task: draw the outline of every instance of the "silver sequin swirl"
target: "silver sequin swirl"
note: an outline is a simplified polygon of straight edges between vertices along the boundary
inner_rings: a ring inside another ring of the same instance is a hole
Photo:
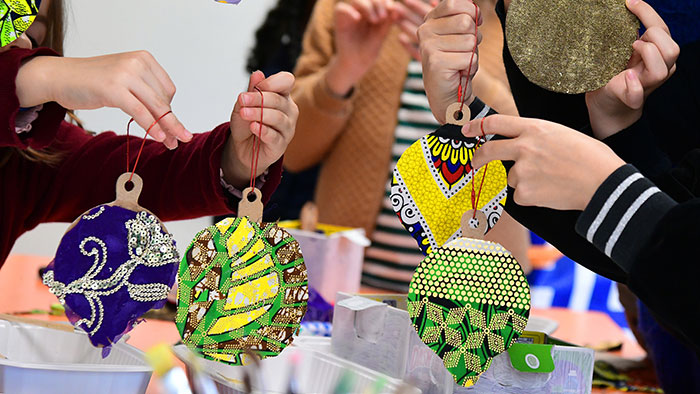
[[[52,270],[46,272],[43,277],[44,284],[48,286],[51,292],[58,297],[61,303],[65,303],[65,297],[70,294],[80,294],[84,296],[91,308],[90,318],[82,318],[76,322],[76,326],[84,324],[89,334],[93,335],[101,328],[104,318],[104,309],[101,298],[115,293],[126,285],[130,296],[136,302],[155,302],[166,299],[170,287],[163,283],[135,284],[129,282],[130,276],[138,266],[158,267],[170,264],[176,264],[180,259],[170,234],[163,232],[160,223],[156,217],[146,212],[139,212],[136,217],[126,222],[128,249],[130,259],[123,263],[107,279],[94,279],[103,270],[107,261],[107,247],[102,240],[94,236],[89,236],[83,239],[79,246],[81,254],[95,258],[93,264],[84,276],[68,284],[56,281]],[[100,210],[93,216],[98,217],[104,210]],[[87,221],[94,218],[86,217]]]

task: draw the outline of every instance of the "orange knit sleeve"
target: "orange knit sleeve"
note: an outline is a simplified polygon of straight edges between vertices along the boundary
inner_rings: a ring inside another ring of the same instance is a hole
[[[316,4],[303,40],[303,49],[295,70],[296,83],[291,95],[299,107],[299,116],[295,136],[285,152],[284,166],[293,171],[300,171],[317,164],[322,161],[338,136],[343,130],[352,111],[353,96],[342,99],[332,94],[326,83],[326,69],[334,55],[333,17],[336,0],[319,0]]]

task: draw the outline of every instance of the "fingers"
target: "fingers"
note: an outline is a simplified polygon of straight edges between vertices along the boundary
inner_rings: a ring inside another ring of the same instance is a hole
[[[351,0],[350,5],[359,12],[362,18],[372,23],[379,23],[386,19],[389,15],[388,2],[385,0]]]
[[[401,11],[402,16],[417,25],[422,24],[426,16],[434,7],[428,4],[421,0],[403,0],[403,2],[395,2],[395,8]]]
[[[459,72],[469,70],[470,62],[471,60],[471,73],[470,78],[474,76],[478,70],[478,54],[475,54],[472,60],[472,56],[467,56],[463,53],[437,52],[428,53],[427,62],[429,63],[427,67],[428,70],[434,70],[442,72],[446,71]],[[425,51],[421,51],[421,52],[425,58],[426,53]]]
[[[418,36],[417,34],[418,26],[412,22],[407,20],[402,20],[398,22],[398,26],[404,36],[411,42],[416,46],[418,42]]]
[[[371,0],[372,4],[374,11],[374,12],[378,17],[378,21],[381,21],[385,19],[389,16],[389,11],[388,9],[389,5],[389,1],[385,0]]]
[[[281,133],[293,128],[292,122],[289,116],[284,112],[280,110],[266,107],[262,112],[263,124]],[[259,122],[261,118],[261,109],[259,108],[246,107],[241,109],[241,118],[247,121],[254,122]],[[254,132],[257,134],[257,128]]]
[[[422,60],[420,52],[418,47],[412,39],[407,34],[402,32],[398,37],[399,41],[412,58],[418,61]]]
[[[671,69],[674,65],[680,53],[680,48],[667,31],[655,26],[648,29],[640,39],[646,42],[652,43],[656,46],[664,61],[668,69]]]
[[[474,22],[473,17],[464,13],[444,17],[430,21],[428,26],[425,27],[429,29],[429,33],[437,35],[471,34],[472,36],[477,30]]]
[[[359,11],[349,4],[344,2],[338,2],[334,10],[334,20],[335,28],[339,31],[345,30],[350,28],[355,24],[362,20],[362,15]]]
[[[508,160],[513,161],[517,159],[519,150],[518,149],[518,141],[513,139],[514,140],[503,140],[489,141],[483,144],[480,148],[476,150],[471,162],[474,168],[480,168],[494,160]]]
[[[479,17],[478,22],[479,26],[483,19],[480,11],[478,11],[478,7],[474,4],[472,0],[443,0],[433,9],[426,15],[426,20],[431,19],[437,19],[449,16],[461,14],[467,14],[473,21],[478,14]]]
[[[434,40],[434,49],[444,52],[453,52],[460,53],[464,56],[474,51],[477,47],[477,39],[473,34],[465,35],[456,34],[454,35],[448,35],[440,36],[440,38]]]
[[[293,136],[293,131],[290,136],[289,133],[282,133],[266,125],[262,125],[262,129],[260,126],[261,124],[258,122],[250,122],[250,130],[252,134],[260,138],[260,141],[266,146],[276,147],[281,146],[286,146]]]
[[[249,83],[247,91],[251,92],[255,91],[254,87],[261,83],[265,79],[265,75],[262,71],[256,70],[251,75],[249,79]]]
[[[639,76],[640,79],[645,86],[653,86],[665,80],[669,75],[669,70],[663,58],[656,45],[644,41],[638,40],[633,43],[634,50],[640,54],[643,62],[643,68]]]
[[[261,81],[254,85],[258,88],[263,91],[270,92],[274,92],[284,96],[289,96],[294,85],[295,81],[293,74],[286,72],[280,72]]]
[[[502,115],[493,115],[483,118],[483,133],[488,134],[495,134],[511,138],[517,137],[528,127],[537,125],[540,121],[536,119],[522,118],[514,116]],[[468,137],[476,137],[482,135],[482,119],[475,119],[463,126],[463,134]]]
[[[169,102],[172,100],[176,92],[176,88],[173,82],[167,73],[163,68],[149,52],[143,50],[144,54],[144,58],[151,72],[149,75],[153,75],[155,79],[159,84],[162,89],[163,96],[167,98]]]
[[[239,100],[242,108],[248,107],[255,108],[259,108],[264,105],[265,108],[272,108],[286,111],[290,105],[290,100],[286,97],[275,92],[263,92],[261,97],[260,92],[254,91],[252,92],[247,92],[239,94]]]
[[[152,122],[170,111],[172,111],[168,102],[163,101],[162,97],[155,92],[152,88],[141,81],[139,81],[129,88],[131,92],[146,108],[152,117]],[[192,134],[187,131],[184,126],[172,112],[161,119],[149,132],[155,140],[162,141],[169,135],[181,141],[186,142],[192,139]],[[146,131],[151,124],[144,127],[137,119],[137,121]]]
[[[639,18],[643,25],[648,29],[656,26],[664,30],[667,34],[671,35],[667,26],[663,20],[649,4],[641,0],[627,0],[626,4],[628,9]]]

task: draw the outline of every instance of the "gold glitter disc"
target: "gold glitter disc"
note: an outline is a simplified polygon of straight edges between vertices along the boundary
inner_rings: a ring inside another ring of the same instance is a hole
[[[638,38],[639,20],[625,7],[625,0],[513,0],[508,10],[506,21],[506,39],[511,54],[515,62],[526,77],[532,82],[546,89],[557,92],[573,94],[596,90],[604,86],[613,77],[625,69],[633,50],[632,43]]]

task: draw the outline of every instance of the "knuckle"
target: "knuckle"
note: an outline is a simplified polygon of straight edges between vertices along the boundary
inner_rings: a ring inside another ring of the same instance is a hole
[[[169,99],[172,99],[176,93],[177,90],[174,84],[170,83],[165,87],[166,91],[166,95],[167,94]]]
[[[461,14],[457,16],[457,21],[458,21],[457,25],[459,34],[460,33],[466,33],[470,31],[471,24],[471,17],[465,14]]]
[[[670,56],[673,58],[674,62],[676,58],[677,59],[680,54],[680,47],[674,40],[670,50]]]

